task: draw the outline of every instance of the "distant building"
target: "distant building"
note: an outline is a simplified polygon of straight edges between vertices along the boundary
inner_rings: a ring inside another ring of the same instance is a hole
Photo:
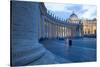
[[[83,34],[86,35],[92,35],[96,36],[96,21],[97,23],[96,19],[91,20],[85,19],[86,20],[82,20],[83,30]]]
[[[92,19],[93,20],[85,19],[79,19],[77,15],[73,12],[66,21],[70,23],[77,23],[75,24],[80,23],[82,27],[81,31],[82,29],[81,33],[82,31],[82,35],[85,36],[96,36],[96,22],[97,22],[96,18]],[[81,27],[80,26],[80,28],[81,28]]]
[[[70,23],[80,23],[80,20],[77,15],[73,12],[66,21]]]

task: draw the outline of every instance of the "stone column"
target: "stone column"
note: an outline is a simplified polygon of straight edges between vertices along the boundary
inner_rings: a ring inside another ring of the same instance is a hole
[[[53,24],[51,22],[51,38],[53,38]]]
[[[62,33],[63,35],[62,29],[62,25],[60,28],[61,34],[61,39],[62,37]]]
[[[67,30],[68,30],[66,26],[66,38],[68,34]]]
[[[63,29],[61,25],[61,36],[63,39]]]
[[[43,15],[42,17],[42,22],[41,22],[43,26],[42,27],[42,32],[41,30],[42,34],[42,38],[45,38],[45,20],[44,22],[45,19]]]
[[[58,37],[58,30],[59,32],[58,27],[58,23],[57,26],[57,39]]]
[[[64,30],[62,25],[62,39],[64,35]]]
[[[50,37],[50,24],[48,22],[48,40]]]
[[[55,38],[55,25],[53,23],[53,38]]]
[[[54,24],[52,24],[52,32],[53,34],[52,35],[54,39]]]
[[[49,23],[47,21],[47,39],[49,36]]]
[[[61,37],[61,26],[59,24],[59,37]]]
[[[49,35],[50,37],[48,38],[51,38],[51,22],[49,25]]]
[[[21,65],[19,66],[23,65],[28,64],[28,63],[33,61],[38,58],[44,54],[45,50],[42,45],[38,43],[38,23],[40,23],[41,18],[40,20],[39,4],[37,3],[21,2],[19,1],[12,1],[11,4],[11,8],[12,12],[11,17],[11,42],[12,40],[11,45],[11,65]],[[37,52],[36,50],[35,52],[36,48],[38,48]]]
[[[64,39],[65,37],[65,25],[64,27]]]
[[[11,33],[10,31],[11,35],[11,48],[10,46],[11,51],[10,54],[11,52],[10,57],[11,58],[10,61],[11,59],[10,65],[13,66],[19,66],[28,65],[32,64],[30,65],[41,64],[46,64],[57,63],[56,59],[55,61],[55,56],[50,52],[44,48],[42,44],[39,43],[38,36],[38,31],[39,33],[38,28],[39,30],[38,26],[38,22],[39,24],[41,19],[42,21],[40,11],[39,5],[41,4],[37,2],[34,3],[34,2],[17,1],[16,1],[11,1],[10,6],[11,4]]]

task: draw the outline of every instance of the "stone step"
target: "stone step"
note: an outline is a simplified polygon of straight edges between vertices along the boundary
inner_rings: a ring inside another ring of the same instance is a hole
[[[15,60],[12,60],[13,65],[19,66],[17,65],[23,66],[21,65],[26,65],[38,58],[42,56],[41,55],[45,54],[44,53],[44,50],[42,50],[38,52],[36,50],[36,53],[32,53],[32,50],[29,55],[29,53],[25,53],[25,54],[21,56],[16,58],[14,57],[15,58],[11,57]],[[16,55],[18,56],[17,52]]]
[[[45,54],[40,58],[35,61],[34,60],[31,64],[30,62],[29,65],[35,65],[48,64],[53,64],[60,63],[56,61],[55,58],[56,56],[47,50],[46,50]]]
[[[31,62],[40,57],[44,54],[45,50],[45,49],[41,44],[32,42],[31,40],[27,40],[23,39],[25,40],[21,39],[14,39],[13,43],[11,43],[15,45],[13,46],[14,45],[11,46],[12,52],[12,64],[14,65],[18,65],[16,66],[21,65],[25,65]]]

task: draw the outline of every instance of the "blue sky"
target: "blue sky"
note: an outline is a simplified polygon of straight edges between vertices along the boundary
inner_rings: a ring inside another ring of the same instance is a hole
[[[65,4],[53,3],[45,3],[46,8],[51,12],[57,16],[57,17],[62,19],[66,19],[71,15],[74,10],[75,14],[77,14],[77,15],[80,19],[84,18],[84,19],[88,18],[86,19],[91,19],[96,18],[96,6],[92,5],[88,5],[76,4],[67,4],[63,3]]]

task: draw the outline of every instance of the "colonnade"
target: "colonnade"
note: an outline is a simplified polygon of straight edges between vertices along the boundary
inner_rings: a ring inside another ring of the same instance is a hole
[[[41,28],[40,26],[41,30],[40,29],[41,33],[39,33],[39,35],[40,37],[38,38],[49,38],[47,39],[58,38],[62,38],[73,37],[77,36],[79,32],[77,28],[75,27],[77,26],[67,26],[60,23],[53,22],[51,21],[50,23],[50,21],[46,19],[47,20],[43,20],[45,21],[41,23]],[[40,35],[41,35],[42,36],[40,36]]]
[[[46,9],[45,5],[41,3],[40,7],[41,13],[41,21],[42,22],[38,23],[38,29],[39,27],[38,34],[39,39],[42,38],[52,39],[53,38],[62,38],[73,37],[80,36],[81,32],[81,31],[80,27],[77,26],[80,26],[79,23],[72,23],[65,21],[59,19],[54,16],[54,14],[53,14]]]

